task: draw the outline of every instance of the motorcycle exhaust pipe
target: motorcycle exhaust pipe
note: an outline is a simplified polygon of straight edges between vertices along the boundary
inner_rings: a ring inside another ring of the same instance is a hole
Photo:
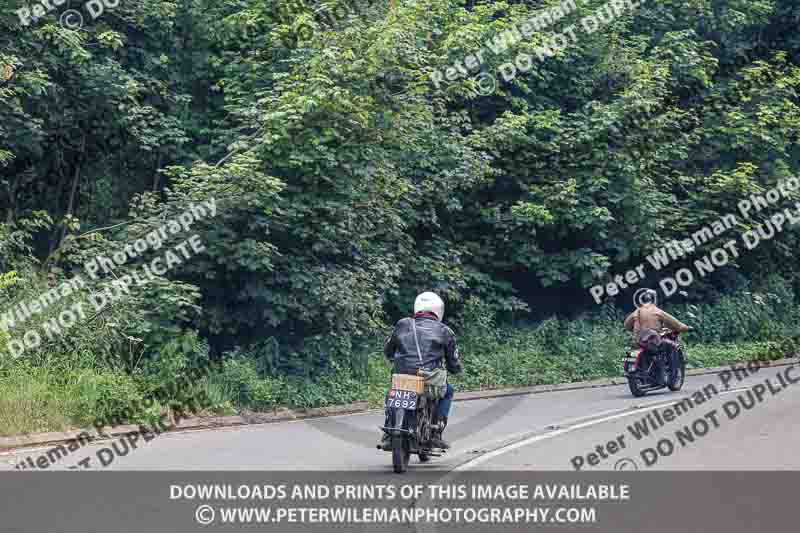
[[[640,387],[640,391],[647,392],[664,388],[666,386],[656,385],[654,386],[648,386]]]

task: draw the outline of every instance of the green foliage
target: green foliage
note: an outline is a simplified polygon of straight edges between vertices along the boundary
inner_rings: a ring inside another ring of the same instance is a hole
[[[407,315],[414,296],[425,289],[440,292],[472,362],[461,384],[477,388],[586,378],[614,371],[621,310],[630,293],[597,309],[586,289],[642,262],[654,249],[735,211],[738,200],[800,173],[800,72],[796,1],[714,2],[710,0],[645,2],[590,34],[577,30],[577,42],[540,62],[537,51],[550,31],[561,31],[598,10],[607,0],[582,1],[575,12],[501,52],[486,47],[551,3],[445,0],[399,2],[350,1],[354,14],[325,25],[307,9],[283,10],[277,0],[239,2],[152,0],[125,2],[77,30],[59,25],[60,7],[25,27],[15,12],[29,2],[10,0],[0,16],[0,70],[14,74],[0,81],[0,307],[5,311],[82,272],[83,263],[99,255],[111,256],[195,204],[214,197],[219,212],[165,243],[167,249],[196,234],[206,247],[203,252],[25,355],[30,368],[68,375],[126,375],[148,396],[199,360],[226,359],[225,372],[191,385],[218,408],[328,405],[353,398],[380,398],[386,371],[373,353],[394,320]],[[687,340],[697,346],[780,342],[795,335],[799,229],[791,227],[695,285],[671,307],[698,328]],[[161,252],[150,250],[0,336],[0,366],[12,369],[8,343],[30,328],[39,328],[114,279],[140,270]],[[473,76],[435,85],[436,73],[483,49],[481,70],[491,74],[521,51],[535,57],[531,68],[482,95]],[[766,210],[750,220],[739,217],[736,231],[752,228],[773,213]],[[86,413],[118,410],[105,396]]]
[[[147,420],[147,415],[159,414],[135,410],[130,406],[143,405],[144,397],[143,392],[134,379],[125,374],[117,373],[91,374],[82,373],[67,377],[65,383],[72,386],[72,392],[77,400],[72,411],[68,412],[75,425],[81,427],[87,427],[96,423],[101,423],[107,425],[114,425],[114,421],[128,422],[133,423]]]
[[[620,328],[624,317],[621,313],[598,314],[571,321],[550,318],[533,327],[511,329],[496,326],[490,307],[473,297],[467,304],[459,340],[465,372],[451,378],[459,390],[465,391],[571,382],[619,376],[621,372],[621,357],[630,344],[630,337]],[[349,371],[340,368],[316,382],[259,376],[254,359],[243,356],[226,361],[224,373],[218,378],[229,392],[229,397],[239,409],[269,410],[278,407],[309,408],[367,400],[373,405],[380,405],[390,381],[390,368],[381,355],[372,354],[367,376],[356,380]],[[778,322],[775,331],[782,331],[784,336],[768,341],[751,338],[749,328],[756,327],[762,319],[762,315],[746,314],[748,328],[739,330],[723,342],[701,341],[702,327],[695,333],[685,335],[688,368],[712,367],[740,361],[780,359],[800,353],[800,333],[788,334],[795,323],[794,314],[800,307],[788,305],[788,301],[763,303]],[[742,294],[720,308],[714,305],[693,306],[697,313],[716,313],[706,319],[727,322],[739,319],[738,309],[749,304],[750,295]],[[765,289],[778,290],[786,285],[774,278]],[[669,309],[693,324],[695,316],[683,316],[679,309]]]
[[[462,344],[465,373],[454,380],[464,389],[469,390],[578,381],[620,375],[622,353],[630,344],[630,338],[621,327],[624,316],[619,313],[600,313],[573,320],[563,320],[552,317],[531,328],[501,329],[485,332],[491,317],[482,314],[466,324]],[[800,306],[786,282],[774,277],[754,291],[727,296],[719,302],[667,308],[672,313],[697,328],[683,337],[687,355],[687,365],[691,368],[716,366],[735,361],[779,359],[800,354],[800,330],[797,325]],[[476,339],[469,330],[482,330]],[[500,342],[486,342],[486,338],[498,338]]]
[[[58,431],[70,425],[69,413],[75,406],[75,398],[68,395],[64,389],[56,386],[53,382],[53,374],[44,368],[37,368],[27,364],[10,365],[6,362],[0,362],[0,435],[12,435],[45,431]]]
[[[143,392],[134,380],[125,374],[94,371],[86,369],[64,373],[35,365],[25,359],[12,362],[5,360],[0,367],[0,434],[10,435],[48,431],[60,431],[71,428],[85,428],[97,421],[108,423],[115,421],[131,422],[146,421],[153,417],[153,413],[131,411],[131,405],[142,403]]]
[[[683,316],[696,328],[688,337],[691,341],[705,344],[734,342],[739,340],[754,341],[773,341],[785,338],[791,338],[800,334],[800,303],[790,284],[776,276],[771,276],[758,287],[745,286],[735,293],[722,297],[711,305],[701,305],[685,304],[674,308],[677,315]]]

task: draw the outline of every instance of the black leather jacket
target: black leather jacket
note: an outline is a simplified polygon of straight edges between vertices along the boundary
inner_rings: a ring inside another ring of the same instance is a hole
[[[394,363],[394,373],[416,374],[418,368],[423,368],[429,370],[440,368],[445,364],[449,373],[456,374],[460,373],[462,369],[459,359],[455,335],[450,328],[432,316],[418,316],[414,318],[404,318],[397,323],[391,336],[387,338],[384,348],[384,352],[387,358]],[[412,326],[412,319],[415,323],[421,358],[418,354]]]

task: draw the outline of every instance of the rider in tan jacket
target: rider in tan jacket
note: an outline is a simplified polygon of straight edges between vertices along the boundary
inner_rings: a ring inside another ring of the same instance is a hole
[[[672,361],[674,367],[676,363],[676,352],[677,344],[669,339],[661,339],[660,332],[663,328],[667,328],[678,333],[686,332],[692,328],[662,310],[655,305],[655,291],[647,291],[645,298],[650,301],[640,306],[627,317],[624,322],[625,329],[633,332],[633,345],[645,348],[642,364],[646,366],[649,358],[659,352],[668,354]],[[660,358],[656,361],[658,381],[665,385],[667,377]]]
[[[625,329],[633,332],[634,339],[638,339],[639,332],[645,329],[651,329],[657,332],[666,327],[676,332],[681,333],[689,330],[689,326],[683,323],[676,318],[657,307],[654,303],[646,303],[630,314],[625,320],[624,325]]]

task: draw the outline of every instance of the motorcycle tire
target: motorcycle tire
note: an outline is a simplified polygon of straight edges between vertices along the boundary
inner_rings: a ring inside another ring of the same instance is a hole
[[[407,469],[410,457],[410,451],[406,440],[402,437],[395,437],[392,441],[392,454],[393,468],[395,473],[403,473],[407,471]]]
[[[420,443],[419,447],[428,446],[430,441],[432,432],[431,415],[430,409],[426,408],[426,409],[420,418]],[[421,451],[417,454],[421,463],[425,463],[430,461],[430,456],[426,453]]]
[[[671,374],[668,385],[669,390],[675,392],[681,390],[685,380],[685,375],[686,371],[685,366],[685,362],[681,354],[680,359],[680,363],[678,367],[677,372],[673,371]]]
[[[645,391],[641,390],[639,385],[638,380],[630,376],[628,379],[629,388],[634,397],[641,397],[645,395]]]

